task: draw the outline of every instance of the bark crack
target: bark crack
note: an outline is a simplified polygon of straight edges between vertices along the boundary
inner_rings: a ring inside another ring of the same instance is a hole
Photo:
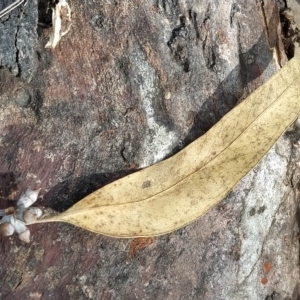
[[[268,22],[265,10],[265,4],[264,0],[260,0],[261,12],[262,12],[263,20],[265,26],[267,37],[267,41],[270,49],[274,49],[276,57],[276,60],[280,68],[282,68],[281,59],[280,50],[277,41],[275,47],[272,47],[270,43],[270,33],[269,29]]]
[[[262,14],[265,27],[267,35],[267,38],[269,46],[270,46],[269,41],[269,31],[268,24],[265,11],[265,5],[264,0],[260,0],[261,10]]]
[[[23,4],[23,7],[20,8],[20,14],[18,16],[18,22],[17,29],[15,33],[15,44],[16,54],[15,59],[17,66],[18,69],[16,75],[20,75],[21,71],[20,60],[19,61],[20,49],[18,47],[18,37],[21,26],[22,18],[24,14],[24,7],[28,4],[28,0],[25,0]]]

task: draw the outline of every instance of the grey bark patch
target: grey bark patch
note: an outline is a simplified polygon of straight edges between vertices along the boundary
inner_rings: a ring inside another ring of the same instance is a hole
[[[163,95],[158,76],[153,67],[149,64],[145,55],[138,45],[136,45],[130,49],[130,55],[129,57],[131,72],[129,76],[130,82],[134,92],[140,100],[140,104],[143,108],[147,126],[145,127],[146,132],[144,136],[144,140],[141,146],[139,155],[141,161],[139,165],[142,167],[148,166],[164,158],[175,146],[178,141],[176,132],[173,128],[172,122],[166,113],[163,107]]]
[[[38,35],[37,34],[38,13],[37,4],[37,0],[26,1],[11,12],[9,16],[4,22],[0,22],[0,66],[6,67],[15,75],[21,76],[29,82],[35,73],[37,66],[36,48]],[[4,0],[5,4],[9,4],[9,2]]]
[[[111,25],[109,19],[108,20],[104,13],[100,12],[92,17],[90,22],[92,26],[96,31],[100,33],[104,33],[108,34],[110,30]]]
[[[172,34],[170,39],[167,43],[175,60],[178,64],[182,66],[184,72],[189,72],[190,70],[189,53],[188,47],[189,48],[187,44],[189,43],[189,35],[190,28],[186,26],[186,21],[184,16],[180,16],[180,26],[176,28],[172,31]]]
[[[16,94],[15,99],[14,99],[16,104],[20,107],[25,108],[29,106],[31,102],[31,96],[29,92],[24,89],[19,89]]]

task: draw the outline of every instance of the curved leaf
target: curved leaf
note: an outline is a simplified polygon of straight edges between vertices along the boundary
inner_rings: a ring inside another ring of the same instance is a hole
[[[131,237],[160,235],[173,231],[190,223],[204,214],[212,207],[221,201],[237,183],[241,179],[255,166],[296,118],[300,112],[300,54],[288,63],[274,76],[224,117],[204,135],[177,154],[166,160],[116,181],[96,191],[85,198],[66,211],[56,216],[43,220],[39,222],[54,222],[58,221],[67,222],[101,234],[118,237]]]

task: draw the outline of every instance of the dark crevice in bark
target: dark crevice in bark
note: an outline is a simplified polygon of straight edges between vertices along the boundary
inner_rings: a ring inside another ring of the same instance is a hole
[[[190,64],[188,56],[188,45],[187,45],[189,38],[189,30],[186,26],[186,21],[184,16],[180,16],[180,25],[172,31],[172,34],[168,43],[167,43],[170,49],[173,56],[178,64],[182,66],[185,72],[189,72],[190,70]]]
[[[52,8],[54,8],[56,3],[60,2],[57,0],[39,0],[38,3],[38,25],[43,27],[47,27],[52,25]]]

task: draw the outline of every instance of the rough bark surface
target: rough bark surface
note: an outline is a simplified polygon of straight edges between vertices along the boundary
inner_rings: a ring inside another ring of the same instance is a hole
[[[0,22],[0,177],[0,208],[9,207],[25,188],[42,188],[39,204],[61,212],[96,189],[139,168],[148,166],[174,153],[204,133],[233,107],[274,74],[286,60],[280,37],[281,29],[277,1],[232,1],[161,0],[153,1],[94,1],[70,0],[73,23],[71,30],[53,50],[44,48],[51,31],[47,26],[51,17],[47,0],[27,1]],[[31,225],[32,243],[24,244],[15,237],[7,238],[0,237],[0,299],[300,299],[299,273],[298,184],[300,176],[297,160],[300,154],[293,144],[298,138],[296,129],[282,137],[260,164],[243,179],[223,202],[194,223],[171,234],[149,240],[112,239],[94,234],[66,224]],[[5,0],[0,9],[10,2]]]

